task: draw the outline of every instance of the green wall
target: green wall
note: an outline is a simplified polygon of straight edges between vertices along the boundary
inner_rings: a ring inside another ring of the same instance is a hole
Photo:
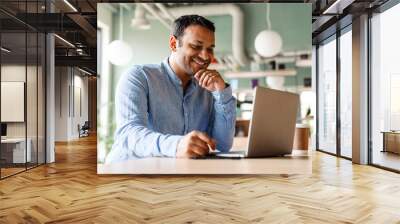
[[[130,22],[134,14],[134,10],[130,10],[124,9],[123,24],[123,39],[127,42],[131,44],[134,55],[130,64],[125,66],[113,66],[113,83],[115,84],[122,73],[134,64],[159,63],[170,54],[168,44],[170,30],[156,20],[150,20],[151,24],[151,29],[147,30],[138,30],[131,27]],[[283,40],[283,51],[307,50],[311,51],[311,4],[295,3],[272,3],[270,8],[271,16],[271,22],[273,30],[279,32]],[[245,48],[248,55],[254,54],[254,40],[257,34],[266,28],[266,3],[243,3],[238,5],[244,11],[245,25]],[[216,29],[216,46],[215,51],[216,55],[222,55],[231,54],[232,44],[232,18],[228,16],[215,16],[207,18],[215,23]],[[119,32],[119,14],[114,12],[113,19],[113,37],[117,40]],[[311,68],[303,68],[298,71],[299,77],[311,77]],[[286,86],[296,85],[296,77],[288,77],[285,83]],[[245,87],[251,80],[242,79],[239,86]],[[264,79],[260,79],[260,84],[265,83]],[[240,70],[245,70],[248,68],[240,68]]]
[[[282,51],[311,50],[312,33],[312,29],[311,25],[312,17],[311,4],[305,3],[271,3],[270,9],[271,17],[270,15],[272,29],[276,31],[281,35],[283,42]],[[249,49],[253,53],[255,53],[254,44],[254,40],[259,32],[267,28],[266,17],[266,3],[250,3],[248,4],[241,4],[239,5],[243,10],[245,14],[245,26],[246,36],[245,34],[246,48]]]

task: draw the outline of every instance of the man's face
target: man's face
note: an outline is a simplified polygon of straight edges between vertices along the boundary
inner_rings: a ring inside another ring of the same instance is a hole
[[[206,28],[198,25],[191,25],[185,29],[184,34],[179,40],[176,40],[176,47],[174,52],[176,56],[176,62],[183,71],[187,74],[192,76],[201,69],[206,69],[209,65],[213,59],[214,55],[215,40],[214,33]]]

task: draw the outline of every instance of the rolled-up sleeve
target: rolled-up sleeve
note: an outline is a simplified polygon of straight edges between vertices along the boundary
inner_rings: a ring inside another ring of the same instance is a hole
[[[211,132],[211,136],[216,139],[217,143],[217,148],[219,151],[226,152],[230,150],[232,146],[235,129],[236,115],[236,99],[232,95],[232,90],[230,86],[227,86],[224,90],[220,91],[216,91],[212,93],[214,100],[211,126],[210,128]]]
[[[125,160],[132,158],[139,158],[153,156],[158,156],[175,157],[177,145],[182,136],[178,135],[163,134],[149,129],[148,95],[149,88],[147,84],[146,75],[139,66],[136,66],[121,76],[117,86],[115,98],[115,106],[116,122],[117,126],[114,138],[114,144],[106,160],[106,163]]]

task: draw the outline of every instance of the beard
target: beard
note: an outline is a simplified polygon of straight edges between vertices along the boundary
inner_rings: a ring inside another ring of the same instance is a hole
[[[210,63],[210,60],[203,60],[197,57],[191,57],[189,64],[189,69],[188,73],[190,76],[194,76],[199,70],[203,69],[207,69]]]

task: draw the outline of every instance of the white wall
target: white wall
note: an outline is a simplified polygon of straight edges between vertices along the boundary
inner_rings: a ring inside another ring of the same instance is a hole
[[[27,66],[19,64],[3,64],[1,67],[1,82],[24,82],[26,86],[26,102],[24,102],[20,112],[25,113],[27,117],[21,122],[7,122],[7,137],[12,138],[23,138],[27,136],[31,143],[32,161],[36,162],[36,158],[38,158],[40,163],[44,163],[45,155],[45,141],[44,137],[45,131],[45,127],[44,102],[45,98],[44,93],[45,93],[44,86],[44,76],[41,66],[33,66],[29,65]],[[13,113],[17,113],[10,107],[1,107],[2,112]],[[20,94],[24,94],[24,90],[20,90]],[[2,98],[7,97],[7,95],[2,95]]]
[[[74,106],[72,110],[71,131],[70,134],[73,138],[77,138],[79,137],[78,128],[77,129],[78,123],[81,127],[83,125],[85,121],[88,121],[88,79],[86,75],[85,77],[81,76],[82,72],[77,74],[77,70],[75,70],[74,76],[74,80],[73,87],[74,85],[74,90],[72,98],[74,99],[74,103],[73,101]],[[81,109],[81,112],[78,110]],[[81,101],[80,103],[77,101]],[[77,92],[80,91],[80,93]]]
[[[1,81],[11,81],[26,82],[25,78],[27,70],[28,74],[36,73],[36,68],[32,66],[27,66],[27,67],[20,65],[2,65],[1,70]],[[26,122],[7,122],[7,137],[25,137],[25,130]],[[36,88],[34,92],[28,91],[27,95],[28,97],[27,102],[33,102],[32,97],[36,98]],[[36,121],[36,114],[28,113],[27,116],[29,122]],[[32,128],[36,129],[36,124],[33,128],[33,124],[29,124],[27,128]],[[28,138],[31,132],[28,129]],[[9,108],[1,108],[1,110],[6,110]],[[35,105],[30,105],[36,108],[36,103]],[[36,85],[36,82],[33,84]]]
[[[55,124],[56,128],[55,139],[57,141],[67,141],[79,138],[78,128],[78,124],[83,125],[88,119],[88,78],[85,76],[77,69],[69,67],[56,67],[55,114]],[[77,105],[81,105],[81,114]],[[81,101],[79,104],[79,98]]]
[[[68,93],[68,88],[70,81],[69,82],[68,70],[70,70],[66,67],[56,67],[55,70],[55,141],[65,141],[68,139],[67,122],[69,116],[68,109],[68,102],[69,98]]]

